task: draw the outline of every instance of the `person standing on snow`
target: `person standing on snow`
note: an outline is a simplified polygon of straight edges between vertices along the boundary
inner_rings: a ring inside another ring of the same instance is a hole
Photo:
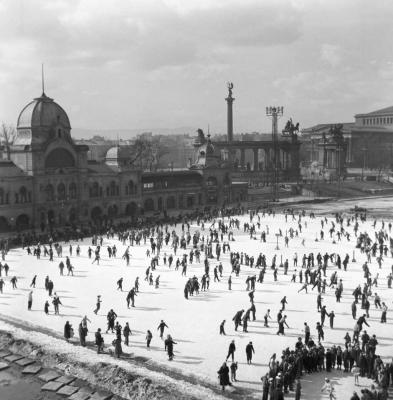
[[[228,349],[228,353],[226,358],[226,362],[231,355],[232,358],[232,363],[234,360],[234,354],[236,350],[235,342],[233,339],[230,344]]]
[[[132,334],[130,327],[128,322],[127,321],[123,330],[124,342],[126,346],[129,346],[129,335]]]
[[[245,352],[246,350],[247,363],[250,364],[251,364],[252,360],[252,356],[255,351],[252,342],[249,342],[246,347]]]
[[[168,327],[164,321],[162,319],[160,323],[158,326],[157,330],[161,331],[160,332],[160,338],[163,339],[163,335],[164,333],[165,327],[168,328]]]
[[[174,356],[173,345],[178,343],[173,341],[171,335],[167,335],[167,339],[164,342],[165,346],[165,350],[167,351],[169,359],[169,361],[172,361]]]

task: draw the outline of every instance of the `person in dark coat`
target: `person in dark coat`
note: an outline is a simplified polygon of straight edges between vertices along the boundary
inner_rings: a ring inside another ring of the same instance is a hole
[[[101,334],[101,330],[99,327],[97,331],[95,334],[95,342],[97,346],[97,354],[98,354],[103,351],[104,339],[103,339]]]
[[[49,313],[49,303],[47,300],[44,305],[44,311],[47,316]]]
[[[78,331],[80,339],[80,343],[84,348],[86,345],[86,340],[87,332],[87,328],[83,327],[82,322],[79,324]]]
[[[224,362],[218,371],[219,378],[220,384],[222,387],[223,392],[225,390],[225,386],[231,385],[229,378],[229,369],[226,363],[227,362]]]
[[[116,358],[120,358],[121,354],[122,354],[121,337],[121,335],[119,339],[118,335],[114,341],[115,351],[115,355],[118,357]]]
[[[232,382],[237,381],[236,376],[236,372],[238,368],[238,363],[236,362],[232,362],[231,367],[230,365],[231,376],[231,380]]]
[[[117,319],[117,315],[112,309],[108,312],[107,317],[107,330],[106,332],[107,334],[110,329],[113,334],[114,330],[114,326],[116,317]]]
[[[125,345],[128,346],[129,344],[129,335],[132,334],[130,327],[128,322],[126,322],[126,324],[123,330],[124,340]]]
[[[220,335],[226,335],[224,326],[226,321],[227,320],[223,320],[221,324],[220,323],[219,331]]]
[[[71,337],[71,331],[72,327],[70,323],[68,322],[70,321],[66,321],[64,328],[64,337],[68,342]]]
[[[332,353],[330,349],[328,348],[326,351],[325,355],[326,361],[326,370],[327,372],[331,372],[332,366]]]
[[[252,356],[255,351],[252,342],[248,342],[250,343],[246,346],[246,351],[247,363],[250,364],[251,364],[252,360]]]
[[[266,375],[261,378],[262,382],[262,400],[268,400],[269,394],[269,389],[270,385],[269,380],[269,374],[267,373]]]
[[[158,326],[157,330],[161,331],[160,332],[160,337],[162,340],[163,336],[165,327],[168,328],[167,324],[162,320],[161,320],[160,324]]]
[[[116,323],[115,329],[116,333],[116,339],[114,340],[115,352],[115,356],[116,354],[117,358],[121,358],[120,357],[122,353],[122,344],[121,346],[122,338],[122,329],[121,325],[117,322]]]
[[[236,350],[235,342],[233,339],[230,344],[228,349],[228,353],[226,358],[226,362],[231,355],[232,358],[232,363],[234,360],[234,354]]]
[[[173,349],[173,345],[178,343],[173,341],[171,335],[167,335],[167,339],[164,341],[165,345],[165,350],[167,351],[169,359],[169,361],[172,361],[174,356]],[[229,381],[229,378],[228,379]]]
[[[147,330],[146,338],[147,348],[150,348],[150,344],[153,336],[152,335],[152,334],[150,330]]]
[[[301,398],[301,384],[300,379],[296,379],[295,396],[295,400],[300,400]]]

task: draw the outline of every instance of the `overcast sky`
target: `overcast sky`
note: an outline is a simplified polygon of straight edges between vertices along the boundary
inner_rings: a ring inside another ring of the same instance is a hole
[[[54,98],[67,112],[74,128],[141,128],[195,126],[205,129],[209,123],[212,133],[226,130],[226,81],[234,81],[234,127],[236,132],[270,131],[270,122],[265,115],[265,105],[283,105],[285,114],[306,127],[316,123],[351,122],[354,114],[393,105],[393,0],[384,0],[174,0],[0,0],[0,120],[15,124],[20,111],[25,104],[41,94],[41,61],[45,64],[46,95]]]

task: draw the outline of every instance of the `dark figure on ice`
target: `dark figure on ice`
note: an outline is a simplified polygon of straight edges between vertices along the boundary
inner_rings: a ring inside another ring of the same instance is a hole
[[[165,343],[165,350],[167,351],[168,355],[169,362],[170,361],[172,361],[174,357],[173,345],[178,343],[173,341],[171,335],[167,335],[167,338],[164,343]]]
[[[165,328],[169,328],[168,327],[164,321],[162,319],[160,323],[158,326],[157,330],[161,331],[160,332],[160,338],[163,339],[163,336]]]

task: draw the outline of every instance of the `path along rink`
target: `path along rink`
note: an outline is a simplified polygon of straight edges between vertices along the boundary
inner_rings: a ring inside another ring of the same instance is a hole
[[[345,333],[352,333],[355,322],[351,315],[352,292],[357,285],[364,282],[361,265],[366,261],[366,255],[355,249],[355,263],[351,262],[356,242],[352,224],[349,228],[351,234],[350,241],[343,237],[337,244],[333,244],[328,232],[332,218],[324,227],[325,241],[314,241],[321,228],[321,217],[302,219],[302,233],[290,240],[288,249],[284,245],[284,237],[279,237],[279,250],[276,250],[276,233],[281,229],[284,235],[289,228],[298,229],[297,223],[290,215],[286,224],[284,214],[261,217],[261,228],[257,230],[257,240],[250,239],[249,234],[243,232],[243,222],[249,222],[249,215],[239,217],[241,230],[233,229],[235,241],[230,242],[231,251],[244,252],[257,258],[260,252],[266,255],[267,268],[263,284],[256,283],[255,301],[257,321],[249,321],[248,333],[235,332],[232,318],[238,310],[251,307],[245,282],[248,275],[258,275],[259,270],[242,265],[239,277],[232,276],[232,291],[228,290],[227,280],[231,272],[229,253],[221,254],[224,272],[220,282],[213,282],[213,270],[218,260],[210,259],[210,290],[185,300],[183,290],[187,279],[195,275],[200,279],[204,273],[203,256],[200,264],[188,264],[187,277],[181,276],[181,267],[175,272],[176,255],[171,269],[163,264],[162,255],[174,253],[172,247],[163,245],[159,266],[153,273],[153,278],[160,274],[160,287],[156,289],[145,281],[145,271],[151,260],[145,256],[149,244],[130,247],[131,259],[129,267],[121,258],[126,247],[116,239],[104,239],[100,265],[93,264],[86,253],[91,241],[78,242],[81,248],[81,256],[75,256],[76,243],[72,241],[73,251],[71,262],[74,267],[74,276],[60,276],[58,265],[61,259],[56,257],[51,263],[46,256],[38,260],[20,248],[11,250],[6,258],[10,269],[4,290],[0,297],[0,314],[25,321],[62,334],[65,322],[69,320],[77,335],[79,322],[85,314],[90,320],[87,341],[94,341],[94,333],[99,327],[106,333],[106,313],[113,307],[122,326],[129,322],[132,332],[130,347],[123,346],[123,351],[148,358],[165,366],[217,385],[217,371],[225,359],[230,341],[235,340],[237,349],[235,358],[239,365],[236,386],[255,391],[256,397],[260,398],[262,388],[260,378],[268,369],[268,360],[273,353],[279,354],[287,347],[293,349],[298,336],[304,337],[303,327],[305,321],[310,325],[313,338],[317,341],[315,325],[321,319],[316,306],[317,290],[297,293],[301,286],[299,282],[291,283],[294,253],[298,254],[300,266],[303,253],[338,253],[343,260],[347,252],[351,258],[347,271],[338,270],[338,278],[343,280],[344,292],[340,303],[336,303],[334,289],[327,288],[322,300],[329,312],[334,310],[336,317],[333,331],[326,322],[324,348],[334,345],[343,345]],[[393,356],[392,318],[388,309],[386,325],[380,323],[381,312],[371,303],[368,333],[378,335],[377,353],[386,361]],[[379,273],[378,287],[372,292],[377,292],[390,309],[392,305],[393,290],[387,288],[387,277],[393,263],[389,253],[380,270],[374,257],[370,266],[372,277]],[[175,359],[169,362],[157,329],[162,318],[170,328],[165,333],[171,334],[175,342]],[[322,385],[321,374],[305,376],[302,382],[304,398],[321,399],[327,395],[315,392],[315,383]],[[337,381],[336,391],[338,399],[348,399],[353,378],[336,371],[331,373]],[[280,301],[285,294],[288,302],[285,312],[290,329],[285,329],[285,336],[277,336],[276,316],[281,306]],[[52,303],[43,285],[47,274],[54,283],[54,290],[62,300],[59,317],[54,315]],[[283,269],[279,268],[278,281],[274,282],[270,266],[273,255],[277,255],[278,264],[288,258],[290,267],[287,275],[283,275]],[[126,296],[139,275],[140,291],[135,301],[136,308],[127,309]],[[37,274],[37,285],[33,292],[32,312],[26,309],[30,282]],[[373,219],[369,218],[365,223],[360,222],[359,232],[367,232],[374,239]],[[255,352],[252,365],[247,365],[245,347],[249,341],[253,342]],[[106,246],[114,244],[118,250],[116,259],[108,259]],[[263,317],[267,309],[271,310],[272,319],[269,328],[263,327]],[[153,338],[150,351],[146,348],[145,339],[147,328],[153,332]],[[93,312],[98,294],[102,297],[101,309],[97,316]],[[260,242],[260,233],[269,225],[267,243]],[[226,319],[226,336],[219,336],[219,324]],[[18,279],[18,289],[12,290],[9,280],[14,274]],[[46,299],[51,303],[50,315],[46,316],[43,310]],[[117,290],[116,281],[123,276],[123,292]],[[63,262],[69,253],[69,244],[63,244]],[[327,283],[335,268],[330,263],[327,272]],[[104,335],[105,344],[111,343],[115,335]],[[191,235],[200,228],[194,223],[191,227]],[[201,235],[208,235],[209,221]],[[184,250],[177,250],[177,257],[181,258]],[[181,236],[181,225],[177,225],[176,231]],[[382,228],[380,219],[375,229]],[[191,250],[192,240],[186,252]],[[358,306],[358,315],[363,311]]]

